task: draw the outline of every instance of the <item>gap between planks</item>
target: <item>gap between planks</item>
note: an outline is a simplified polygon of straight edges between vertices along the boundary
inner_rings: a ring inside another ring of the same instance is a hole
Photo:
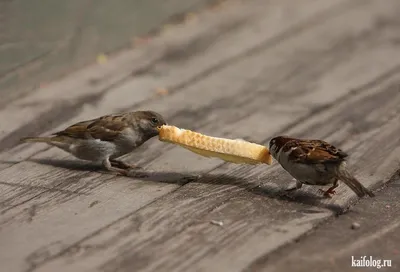
[[[161,158],[160,159],[160,155],[166,151],[171,149],[171,146],[165,146],[164,149],[161,147],[162,143],[156,143],[158,144],[157,148],[153,148],[150,150],[146,148],[142,150],[144,151],[142,152],[135,152],[135,155],[139,157],[147,157],[147,161],[151,163],[150,166],[154,165],[155,164],[158,168],[161,166],[166,167],[165,162],[166,161],[170,160],[169,158],[175,157],[167,153],[167,156],[161,156]],[[218,120],[207,120],[207,116],[203,115],[204,120],[199,120],[198,124],[194,127],[202,128],[207,131],[213,131],[215,132],[216,127],[220,128],[223,127],[222,124],[231,122],[229,121],[231,120],[225,120],[218,117]],[[193,122],[189,119],[190,120],[182,120],[179,122],[179,118],[175,118],[177,123],[181,123],[183,127],[184,126],[188,126]],[[176,96],[171,96],[172,101],[176,101],[174,103],[178,106],[181,100],[179,94]],[[225,128],[225,132],[231,133],[235,131],[235,127],[229,127],[229,130]],[[181,169],[180,168],[181,162],[177,160],[177,165],[175,165],[175,170],[183,170]],[[225,103],[231,107],[235,102],[231,100],[230,100],[227,101],[230,103]],[[163,165],[157,165],[157,159],[155,162],[154,159],[159,158],[158,161],[163,161]],[[199,112],[206,111],[207,111],[207,107],[202,109],[200,108]],[[248,119],[248,114],[244,114],[244,120]],[[241,93],[241,88],[239,88],[234,91]],[[187,115],[192,112],[183,112],[183,115]],[[46,154],[47,153],[43,154],[44,158],[50,157]],[[174,168],[169,164],[167,169],[169,169]],[[291,112],[287,117],[287,118],[291,118],[292,114]],[[239,121],[240,123],[240,118],[236,117],[235,121]],[[220,113],[222,114],[217,114],[217,116],[221,116],[225,110],[223,109],[224,111]],[[194,94],[198,90],[191,90]],[[211,123],[211,127],[208,127],[208,123]],[[217,103],[215,104],[220,104],[221,101],[217,101]],[[349,87],[343,87],[343,91],[344,90]],[[197,170],[206,170],[203,168],[201,168]],[[13,172],[14,168],[9,170]],[[258,105],[258,109],[261,106],[263,105]],[[210,97],[211,98],[212,97],[212,93],[211,92]],[[171,105],[171,103],[167,103],[165,104]],[[279,122],[275,125],[279,126]],[[210,163],[210,164],[214,165],[214,162]],[[164,105],[159,105],[160,108]],[[202,125],[207,124],[207,127]],[[49,156],[51,157],[55,157],[54,155]],[[193,169],[194,172],[196,172],[196,169]],[[188,161],[185,162],[189,165]],[[264,133],[262,130],[260,133]],[[50,176],[45,177],[48,179],[49,177]],[[172,154],[177,154],[173,152]],[[251,133],[254,135],[254,132]],[[272,128],[271,126],[268,128]],[[42,156],[38,156],[39,158]],[[287,88],[290,89],[290,87]],[[208,167],[207,164],[206,167]]]
[[[107,227],[82,240],[48,262],[37,271],[48,271],[69,264],[63,271],[72,271],[86,265],[97,264],[96,268],[105,271],[128,271],[132,269],[143,271],[157,271],[161,269],[179,271],[186,271],[190,268],[200,271],[240,271],[253,260],[272,251],[305,233],[332,214],[328,209],[344,205],[355,198],[346,186],[340,185],[337,198],[330,200],[322,200],[316,197],[316,189],[309,187],[295,194],[293,199],[283,200],[275,189],[286,177],[276,168],[255,167],[251,169],[228,164],[211,172],[193,183],[188,184]],[[350,94],[347,99],[314,116],[307,121],[292,128],[292,132],[299,135],[310,135],[310,129],[317,124],[319,129],[318,135],[331,134],[331,138],[343,141],[344,145],[348,147],[354,146],[351,162],[368,175],[361,180],[367,184],[385,182],[399,165],[391,159],[400,160],[399,152],[400,140],[388,141],[400,132],[397,124],[400,120],[400,114],[397,106],[400,101],[398,86],[400,82],[400,72],[377,86],[373,86],[355,95]],[[360,108],[359,115],[354,121],[351,115],[343,114],[344,109]],[[355,128],[359,129],[363,140],[362,144],[358,146],[358,140],[349,136]],[[336,127],[346,121],[352,123],[343,131],[331,131]],[[220,228],[209,225],[210,220],[222,220],[225,227]],[[385,148],[375,145],[374,141],[389,143]],[[383,108],[375,108],[374,103],[379,99]],[[363,123],[367,121],[371,122],[366,127]],[[104,262],[104,256],[108,256],[108,261]],[[159,255],[154,256],[155,250]],[[326,122],[332,118],[333,122]]]
[[[54,214],[54,213],[58,208],[64,211],[63,213],[66,217],[65,211],[68,210],[71,215],[71,219],[74,214],[73,209],[80,210],[87,205],[91,205],[91,203],[73,203],[74,208],[70,206],[69,209],[62,209],[62,205],[55,205],[54,200],[61,199],[64,204],[66,200],[67,201],[72,199],[71,198],[67,199],[59,196],[59,194],[51,195],[49,196],[45,194],[39,193],[32,199],[36,199],[34,203],[30,202],[30,206],[26,205],[29,208],[27,209],[19,205],[15,206],[21,209],[17,212],[22,216],[23,221],[25,213],[31,214],[32,207],[37,207],[36,212],[35,219],[27,218],[28,222],[40,222],[40,215],[42,214],[44,217],[51,218],[51,214],[55,215],[55,218],[60,218],[59,216]],[[101,197],[103,193],[110,194],[110,191],[115,190],[115,192],[119,192],[124,191],[126,187],[132,187],[132,185],[117,185],[121,187],[112,186],[106,187],[102,190],[96,186],[106,180],[101,177],[99,180],[97,174],[92,173],[82,180],[78,174],[75,179],[59,180],[59,177],[63,175],[64,171],[52,170],[53,174],[56,179],[54,183],[46,184],[50,186],[50,188],[55,187],[67,187],[67,189],[73,191],[75,185],[75,189],[80,190],[92,190],[96,189],[97,196],[93,197]],[[85,218],[92,222],[95,227],[98,221],[94,219],[102,219],[102,216],[97,215],[96,211],[93,211],[93,208],[97,208],[97,212],[105,213],[104,207],[114,211],[113,214],[116,218],[120,217],[119,212],[124,212],[124,208],[120,208],[120,203],[117,201],[109,201],[110,195],[103,195],[107,201],[105,205],[95,205],[90,212],[92,219]],[[50,158],[54,159],[59,158],[65,158],[65,156],[58,153],[53,149],[49,150],[42,154],[38,153],[38,149],[33,147],[32,149],[27,151],[23,149],[18,149],[23,151],[13,157],[19,159],[19,157],[26,157],[27,154],[37,153],[38,154],[37,158],[40,159],[40,158],[45,159]],[[37,252],[46,252],[49,248],[46,246],[50,245],[50,251],[63,249],[63,244],[56,241],[58,240],[55,236],[55,242],[51,242],[41,249]],[[127,199],[123,199],[126,203],[126,207],[130,208],[131,210],[146,204],[150,200],[143,199],[139,201],[132,203]],[[153,193],[149,192],[150,189],[141,190],[141,193],[148,196],[149,199],[157,197],[157,193],[154,193],[160,188],[154,188]],[[39,101],[41,101],[46,97],[46,92],[44,91],[33,99],[25,99],[30,102],[35,103],[35,99]],[[43,175],[47,171],[42,168],[41,172],[42,178],[39,180],[37,180],[40,184],[48,182],[48,176]],[[212,170],[212,167],[207,166],[209,164],[213,165],[218,165],[219,162],[216,164],[216,162],[210,162],[203,160],[202,166],[203,168],[206,166],[208,170]],[[21,170],[28,169],[32,170],[32,164],[25,165],[23,163],[16,166]],[[308,13],[299,13],[296,15],[301,15],[300,18],[293,16],[292,17],[293,20],[292,23],[301,20],[303,16],[306,17]],[[161,193],[165,193],[170,190],[163,184],[157,184],[156,186],[162,187]],[[273,27],[272,32],[266,31],[263,33],[268,36],[268,35],[272,35],[278,30]],[[81,113],[77,118],[82,118],[82,116],[90,116],[90,109],[89,114],[86,112]],[[57,232],[57,228],[58,224],[51,224],[55,233],[63,233],[61,232]],[[8,178],[6,179],[11,179],[15,173],[9,175],[3,171],[3,175]],[[51,207],[51,209],[41,210],[41,203],[48,207]],[[67,228],[74,233],[81,235],[77,229]],[[47,239],[52,239],[52,237],[48,231],[46,231],[46,235]],[[177,154],[180,158],[180,152],[182,151],[178,151],[178,154],[175,152],[172,157],[176,157]],[[71,239],[69,233],[69,236],[65,234],[63,239]],[[303,11],[312,12],[316,11],[308,8]],[[9,159],[13,156],[7,156],[10,154],[6,154],[3,158]],[[322,4],[315,10],[323,9],[324,6]],[[292,21],[285,19],[284,22],[288,24]],[[30,201],[27,198],[26,202],[19,203],[22,205]],[[25,179],[25,182],[32,183],[29,179]],[[8,264],[14,265],[19,263],[12,262]],[[87,225],[82,226],[86,229],[90,226]],[[187,163],[191,160],[185,159],[185,162]],[[41,236],[38,233],[34,236],[39,237]],[[67,96],[71,96],[72,94],[70,91]],[[46,211],[46,215],[44,215],[40,212],[43,212]],[[134,190],[136,186],[133,186],[132,190],[135,191],[137,190]],[[109,101],[108,101],[103,104],[108,105]],[[101,110],[105,110],[109,107],[105,107]],[[146,182],[147,186],[152,182]],[[280,26],[284,27],[287,25],[283,24]],[[113,198],[120,201],[120,198]],[[243,31],[238,33],[243,35]],[[126,88],[125,90],[121,90],[122,92],[126,92]],[[72,104],[77,101],[72,100]],[[96,180],[93,185],[92,180]],[[245,36],[249,33],[244,32]],[[82,176],[87,174],[86,173],[82,173]],[[125,180],[119,180],[123,183]],[[22,256],[21,254],[13,256]],[[100,110],[97,110],[97,111],[99,115]],[[82,184],[84,185],[80,186],[77,184]],[[324,2],[325,5],[329,2]],[[168,187],[173,187],[173,184]],[[32,193],[32,190],[27,191]],[[216,55],[222,55],[217,53]],[[66,93],[64,90],[62,93]],[[99,105],[99,109],[100,107],[103,105]],[[195,164],[199,166],[199,163]],[[105,185],[109,185],[106,182]],[[44,196],[44,201],[42,197],[42,196]],[[41,197],[38,200],[37,197]],[[129,207],[129,204],[133,204]],[[83,222],[88,222],[86,221],[80,221]],[[32,260],[34,263],[35,259]],[[41,237],[42,242],[44,242]],[[287,4],[289,5],[289,3],[284,3]],[[71,88],[71,85],[68,86]],[[42,107],[43,105],[38,106]],[[192,158],[195,160],[195,157]],[[176,180],[176,178],[172,177]],[[16,200],[18,201],[18,197]],[[91,202],[94,203],[95,201]],[[31,255],[34,256],[35,254]],[[74,88],[71,89],[74,90]],[[148,151],[145,152],[148,153]],[[192,166],[193,171],[194,170]],[[117,210],[114,209],[117,208]]]
[[[249,117],[250,119],[254,118],[254,116],[258,117],[263,115],[260,115],[256,113],[256,114]],[[207,128],[207,130],[211,131],[215,131],[214,128]],[[256,135],[255,138],[260,139],[265,139],[263,138],[257,138],[260,136]],[[229,131],[231,132],[227,131],[228,133],[232,133],[233,130]],[[262,131],[259,132],[261,136],[261,133],[266,133]],[[245,118],[245,119],[242,120],[244,121],[249,120]],[[225,122],[228,120],[223,120],[221,121]],[[260,107],[260,105],[257,106]],[[189,120],[186,121],[189,122]],[[265,136],[266,135],[262,136],[265,137]],[[293,84],[295,83],[290,83]],[[353,66],[352,68],[354,68]],[[323,104],[322,102],[321,104]],[[231,129],[233,129],[232,127]]]
[[[64,122],[76,116],[81,111],[84,104],[89,110],[85,113],[89,118],[114,111],[139,107],[153,99],[156,88],[165,87],[172,92],[177,91],[182,91],[188,84],[192,84],[229,65],[241,60],[249,54],[253,54],[284,41],[288,37],[295,35],[329,16],[333,16],[349,6],[358,5],[363,1],[338,1],[334,4],[326,1],[316,4],[317,0],[300,0],[295,6],[299,9],[294,12],[294,7],[290,1],[281,3],[276,0],[266,4],[261,0],[246,1],[246,5],[233,6],[225,12],[218,14],[205,14],[201,24],[185,26],[180,30],[168,32],[157,38],[148,47],[124,54],[104,67],[95,67],[83,73],[75,74],[49,88],[39,90],[28,96],[15,102],[0,112],[0,123],[8,124],[0,134],[0,150],[4,150],[15,145],[20,137],[30,133],[45,132],[52,128],[55,122]],[[118,88],[127,95],[135,94],[132,102],[126,99],[114,104],[108,104],[99,111],[97,104],[114,88]],[[254,35],[257,29],[264,25],[278,26],[269,28],[261,34]],[[209,48],[211,43],[214,55],[210,57],[198,53]],[[197,63],[189,69],[181,62],[185,59]],[[240,46],[232,46],[237,40],[237,32],[242,36]],[[172,65],[180,79],[169,76]],[[97,77],[101,79],[99,83],[94,85],[88,83]],[[135,76],[131,79],[132,70],[142,71]],[[267,14],[258,6],[266,5]],[[91,112],[90,107],[97,107],[97,112]],[[124,83],[131,85],[130,89],[125,88]],[[192,47],[202,45],[193,51]],[[136,82],[139,86],[135,88]]]

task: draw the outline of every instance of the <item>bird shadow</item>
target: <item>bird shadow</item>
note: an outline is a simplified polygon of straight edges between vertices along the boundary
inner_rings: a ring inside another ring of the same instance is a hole
[[[284,187],[279,187],[268,183],[252,182],[248,179],[243,178],[239,178],[235,176],[224,174],[205,174],[194,180],[195,182],[208,184],[223,185],[229,185],[238,187],[243,189],[250,193],[271,199],[273,199],[301,204],[328,209],[337,214],[343,213],[345,209],[341,206],[333,203],[325,203],[327,199],[308,191],[301,190],[294,192],[286,192]],[[303,209],[302,212],[309,213],[313,213],[316,211],[312,209]]]
[[[89,162],[80,160],[70,159],[39,159],[33,158],[28,160],[39,164],[54,166],[52,167],[54,167],[77,171],[100,171],[104,170],[103,166],[102,165]]]
[[[315,207],[325,208],[330,210],[336,214],[340,214],[344,212],[346,208],[333,203],[326,203],[326,199],[319,195],[305,190],[300,190],[293,192],[286,192],[283,187],[274,186],[269,182],[263,183],[252,182],[245,178],[239,178],[235,176],[226,174],[198,173],[193,174],[176,172],[156,171],[144,169],[140,169],[130,171],[133,172],[129,177],[146,181],[150,181],[181,185],[193,182],[207,184],[236,186],[241,188],[252,194],[255,194],[263,197],[297,203]],[[78,171],[95,171],[109,174],[111,172],[104,170],[103,166],[84,161],[71,159],[31,159],[29,160],[41,164],[54,166],[55,167]],[[304,212],[316,212],[312,210],[304,210]]]

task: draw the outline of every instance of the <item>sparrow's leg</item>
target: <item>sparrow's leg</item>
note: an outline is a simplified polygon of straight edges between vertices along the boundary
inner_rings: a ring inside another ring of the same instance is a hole
[[[297,190],[301,188],[303,184],[299,181],[297,179],[296,181],[296,185],[293,187],[289,188],[284,191],[287,191],[288,192]]]
[[[127,169],[132,169],[133,167],[127,164],[124,165],[123,162],[119,161],[111,160],[107,159],[103,161],[103,164],[109,171],[113,171],[118,173],[122,175],[129,176],[137,178],[144,178],[148,177],[148,175],[144,173],[141,173],[131,172]],[[124,169],[123,169],[126,165],[130,166]],[[117,163],[118,165],[117,167],[116,165]],[[142,167],[138,167],[136,168],[140,168]],[[122,166],[123,167],[120,167],[118,166]]]
[[[109,158],[105,159],[102,163],[105,168],[110,171],[116,172],[122,175],[126,175],[128,174],[128,170],[119,168],[117,167],[112,166],[112,165],[109,159],[107,159]]]
[[[332,186],[325,191],[321,189],[319,190],[323,195],[325,197],[330,198],[333,196],[330,196],[336,193],[334,189],[338,187],[339,186],[338,179],[337,179],[333,182],[333,186]]]
[[[109,161],[110,161],[111,166],[122,169],[138,169],[143,168],[132,164],[128,164],[122,161],[114,159],[110,159]]]

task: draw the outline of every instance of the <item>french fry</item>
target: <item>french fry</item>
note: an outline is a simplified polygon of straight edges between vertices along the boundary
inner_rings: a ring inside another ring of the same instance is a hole
[[[264,146],[238,139],[236,140],[222,138],[212,137],[188,130],[182,129],[173,126],[163,125],[159,130],[159,140],[179,145],[199,155],[207,157],[216,157],[228,162],[239,164],[257,164],[264,163],[270,165],[272,164],[272,158],[268,149]]]

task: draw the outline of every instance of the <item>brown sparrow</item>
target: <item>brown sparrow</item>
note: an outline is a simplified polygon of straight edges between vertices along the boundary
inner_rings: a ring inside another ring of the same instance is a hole
[[[321,140],[309,140],[292,138],[285,136],[278,136],[270,140],[269,147],[271,154],[281,165],[286,171],[296,179],[296,186],[287,190],[290,191],[301,188],[302,184],[313,185],[324,185],[333,184],[328,190],[322,191],[325,197],[329,197],[335,193],[334,189],[339,186],[338,181],[341,180],[355,192],[360,198],[367,194],[371,197],[375,196],[371,191],[363,186],[356,178],[351,175],[347,169],[345,159],[348,154],[328,143]]]
[[[128,169],[138,167],[128,164],[116,159],[131,152],[151,138],[158,135],[158,128],[167,123],[160,114],[150,111],[138,111],[119,114],[107,115],[94,119],[80,122],[72,125],[61,131],[55,133],[49,137],[30,137],[22,138],[21,141],[26,142],[40,142],[55,146],[71,154],[80,159],[90,161],[101,162],[106,169],[125,175],[128,173]]]

